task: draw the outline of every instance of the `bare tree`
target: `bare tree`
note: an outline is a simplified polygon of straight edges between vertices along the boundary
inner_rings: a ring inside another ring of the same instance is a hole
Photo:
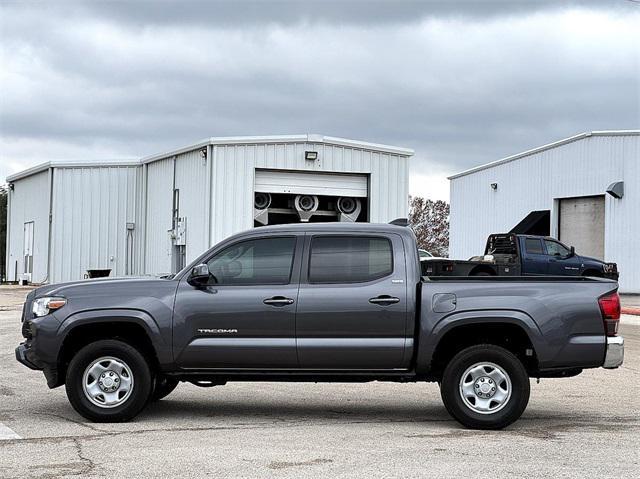
[[[409,222],[416,236],[419,248],[425,249],[435,256],[448,257],[449,241],[449,216],[450,208],[447,202],[440,200],[435,201],[419,197],[409,197]]]

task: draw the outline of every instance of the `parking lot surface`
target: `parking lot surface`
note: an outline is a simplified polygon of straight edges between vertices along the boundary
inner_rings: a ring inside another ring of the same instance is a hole
[[[589,370],[576,378],[532,380],[531,401],[522,418],[504,431],[466,431],[448,416],[440,400],[437,385],[379,383],[355,384],[237,383],[206,389],[183,383],[167,398],[147,408],[134,422],[122,424],[92,424],[76,414],[68,403],[63,388],[48,390],[42,373],[29,370],[15,361],[14,348],[21,341],[19,318],[22,301],[28,288],[0,287],[0,477],[183,477],[208,475],[214,477],[472,477],[568,477],[621,478],[640,477],[640,317],[624,317],[620,330],[626,341],[625,365],[615,371]]]

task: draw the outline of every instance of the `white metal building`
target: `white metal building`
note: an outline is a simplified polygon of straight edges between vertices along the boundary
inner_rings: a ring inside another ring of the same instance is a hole
[[[289,136],[211,138],[180,149],[127,162],[48,162],[9,177],[7,252],[7,275],[9,280],[25,279],[35,283],[81,279],[89,269],[110,270],[111,276],[134,274],[164,274],[177,271],[215,243],[234,233],[259,225],[305,221],[359,221],[386,222],[408,215],[408,160],[414,153],[410,149],[317,135],[293,135]]]
[[[637,241],[640,236],[640,131],[601,131],[584,133],[465,171],[450,177],[451,205],[450,230],[450,257],[464,258],[483,253],[488,234],[513,231],[518,233],[549,234],[576,248],[577,253],[617,263],[620,271],[620,291],[640,293],[640,248]]]

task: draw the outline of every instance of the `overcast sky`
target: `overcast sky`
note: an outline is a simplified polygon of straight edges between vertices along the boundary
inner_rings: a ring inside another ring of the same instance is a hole
[[[640,128],[640,4],[629,0],[572,1],[362,2],[106,2],[0,1],[0,182],[9,174],[50,159],[97,159],[134,158],[185,145],[209,136],[317,133],[408,147],[416,150],[411,169],[411,193],[434,198],[448,198],[446,175],[588,130]]]

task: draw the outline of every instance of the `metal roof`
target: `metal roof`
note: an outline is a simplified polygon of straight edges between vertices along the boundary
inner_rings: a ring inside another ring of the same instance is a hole
[[[90,161],[83,161],[53,160],[47,161],[11,175],[6,178],[6,182],[12,182],[35,174],[46,170],[50,168],[77,168],[90,166],[91,167],[103,167],[126,166],[140,166],[140,160],[128,159],[122,160],[112,160]]]
[[[612,130],[608,131],[596,131],[586,132],[535,148],[488,163],[466,170],[448,177],[451,180],[500,165],[547,150],[593,136],[636,136],[640,135],[640,130]]]
[[[235,145],[244,144],[248,145],[263,144],[304,143],[335,145],[367,150],[376,151],[406,156],[414,156],[414,150],[406,148],[329,136],[325,136],[316,134],[306,134],[302,135],[253,136],[212,137],[178,149],[143,157],[141,163],[148,163],[205,147],[209,145]]]
[[[82,167],[137,166],[207,147],[209,145],[235,145],[244,144],[248,145],[265,144],[303,143],[335,145],[406,156],[414,156],[414,150],[401,147],[313,134],[303,135],[253,136],[215,137],[208,138],[181,148],[144,157],[140,159],[120,160],[90,161],[48,161],[6,177],[7,182],[12,182],[46,170],[53,167]]]

